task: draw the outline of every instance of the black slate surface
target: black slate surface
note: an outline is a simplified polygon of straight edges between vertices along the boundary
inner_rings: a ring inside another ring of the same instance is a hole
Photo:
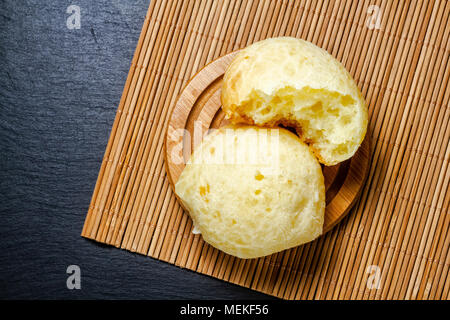
[[[164,263],[151,258],[93,242],[80,236],[85,217],[119,101],[148,6],[148,0],[57,0],[0,0],[0,276],[0,298],[41,299],[263,299],[271,297],[256,292]],[[78,265],[81,270],[81,290],[69,290],[66,285],[67,275],[66,270],[69,265]],[[66,22],[70,15],[66,12],[69,5],[78,5],[81,10],[80,29],[68,29]]]

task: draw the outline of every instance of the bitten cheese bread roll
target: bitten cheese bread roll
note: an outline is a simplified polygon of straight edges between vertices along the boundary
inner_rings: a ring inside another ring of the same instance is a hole
[[[192,217],[194,225],[206,242],[227,253],[242,258],[254,258],[264,256],[314,240],[321,235],[324,221],[325,199],[324,177],[319,163],[306,144],[288,130],[279,128],[270,129],[253,126],[236,126],[230,125],[208,135],[194,151],[175,186],[175,192]]]
[[[286,37],[268,39],[255,43],[239,52],[228,68],[224,76],[222,92],[222,105],[227,117],[234,123],[243,123],[270,126],[275,126],[279,124],[295,127],[301,139],[309,145],[321,163],[328,165],[334,165],[351,157],[362,142],[366,132],[368,120],[368,114],[365,102],[353,78],[340,63],[324,50],[304,40]]]

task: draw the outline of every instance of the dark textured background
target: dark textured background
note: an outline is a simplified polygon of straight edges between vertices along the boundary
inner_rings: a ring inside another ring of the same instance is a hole
[[[80,235],[103,155],[132,58],[148,6],[148,0],[45,0],[0,0],[0,290],[0,298],[81,299],[91,298],[112,299],[241,299],[270,298],[265,295],[186,270],[146,257],[84,239]],[[70,290],[66,288],[67,266],[72,264],[81,266],[81,290]],[[67,7],[72,4],[81,7],[81,28],[70,30],[66,27]]]

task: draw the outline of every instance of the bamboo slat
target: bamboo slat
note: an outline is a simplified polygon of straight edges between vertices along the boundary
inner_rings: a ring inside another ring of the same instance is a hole
[[[235,0],[168,1],[151,0],[129,72],[82,231],[83,237],[153,257],[172,264],[285,299],[450,299],[449,264],[450,143],[449,104],[450,1],[442,0],[429,1],[345,0],[341,1]],[[325,49],[342,62],[356,80],[368,104],[370,121],[368,133],[372,142],[369,174],[359,200],[347,216],[329,232],[314,242],[260,259],[244,260],[229,256],[207,245],[199,235],[192,234],[192,221],[179,205],[170,186],[164,163],[164,137],[170,116],[178,96],[189,79],[209,62],[261,39],[283,35],[306,39]],[[380,24],[376,25],[377,12]]]

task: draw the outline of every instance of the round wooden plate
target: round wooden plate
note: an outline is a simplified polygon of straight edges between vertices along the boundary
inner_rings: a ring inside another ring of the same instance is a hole
[[[207,133],[209,128],[218,128],[228,123],[221,108],[220,98],[222,78],[227,67],[237,52],[232,52],[210,63],[197,73],[187,84],[179,96],[170,118],[165,139],[165,147],[164,154],[169,182],[174,186],[191,154],[194,147],[194,126],[197,133],[201,132],[202,136]],[[369,168],[370,143],[368,134],[355,155],[350,159],[335,166],[328,167],[322,166],[325,179],[326,195],[326,207],[323,233],[327,232],[333,227],[345,216],[356,201],[364,184]]]

